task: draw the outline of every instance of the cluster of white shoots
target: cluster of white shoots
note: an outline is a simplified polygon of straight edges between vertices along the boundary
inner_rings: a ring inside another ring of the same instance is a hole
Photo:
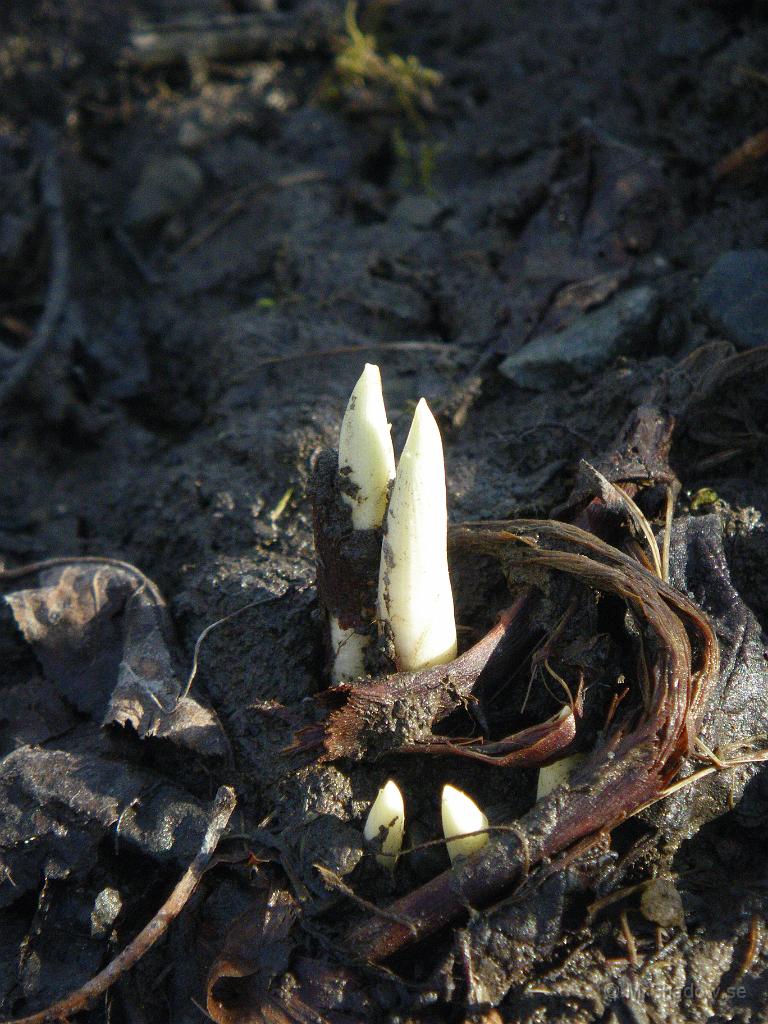
[[[451,785],[445,785],[442,792],[441,809],[443,832],[449,857],[453,865],[462,861],[484,847],[488,840],[488,819],[471,798]],[[394,781],[389,780],[380,790],[370,809],[364,828],[364,838],[374,849],[378,864],[393,871],[402,849],[405,822],[404,803],[402,793]]]
[[[342,422],[339,445],[339,472],[343,497],[350,507],[354,530],[369,530],[384,526],[378,588],[377,620],[390,633],[399,670],[415,670],[449,662],[456,656],[456,632],[447,558],[447,508],[443,452],[439,429],[424,398],[418,403],[397,470],[377,366],[367,364],[353,391]],[[364,654],[369,634],[341,628],[336,617],[330,621],[334,681],[356,678],[364,673]]]
[[[418,402],[397,470],[382,391],[379,367],[367,364],[353,391],[342,422],[339,444],[339,471],[342,496],[351,509],[353,530],[369,530],[384,526],[378,585],[377,620],[392,638],[397,669],[413,671],[449,662],[457,655],[454,607],[447,562],[447,505],[443,451],[439,428],[424,398]],[[374,847],[378,863],[392,871],[402,848],[405,820],[403,797],[396,783],[390,779],[380,790],[371,807],[364,828],[364,839]],[[447,784],[442,793],[442,824],[451,863],[470,855],[487,843],[487,817],[467,795]],[[330,622],[334,680],[338,681],[362,676],[368,633],[342,628],[334,616]]]
[[[447,507],[443,451],[439,428],[424,398],[419,400],[397,470],[378,366],[367,364],[352,393],[341,426],[339,445],[339,471],[342,497],[350,507],[353,530],[372,530],[384,525],[376,613],[380,628],[387,630],[393,641],[397,670],[413,671],[452,661],[457,651],[454,607],[447,562]],[[452,864],[471,855],[488,842],[488,818],[466,794],[448,784],[443,789],[441,811],[444,836]],[[392,871],[402,848],[405,820],[403,796],[391,779],[380,791],[371,808],[364,829],[365,840],[375,845],[377,861]],[[330,620],[333,680],[352,680],[364,674],[365,649],[370,641],[370,630],[343,629],[333,615]],[[566,780],[582,757],[578,754],[540,769],[536,799],[541,799]]]

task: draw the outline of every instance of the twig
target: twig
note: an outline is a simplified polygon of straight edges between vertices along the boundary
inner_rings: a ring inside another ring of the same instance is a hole
[[[638,971],[638,977],[645,976],[652,967],[665,958],[687,939],[687,933],[682,929],[678,934],[673,937],[669,942],[655,953],[648,956]]]
[[[205,225],[197,232],[189,237],[173,254],[173,262],[177,263],[184,257],[192,253],[211,238],[237,215],[248,208],[244,197],[238,196],[225,209]]]
[[[667,486],[665,513],[665,525],[663,542],[662,547],[662,564],[663,580],[668,583],[669,581],[671,536],[675,503],[672,488]]]
[[[317,863],[313,865],[326,885],[345,896],[361,908],[372,914],[401,926],[409,930],[415,939],[419,936],[415,923],[403,916],[376,905],[361,897],[356,893],[334,872],[322,864]]]
[[[144,258],[126,231],[118,226],[113,229],[113,237],[120,246],[128,259],[146,284],[153,286],[162,284],[163,278]]]
[[[194,997],[190,997],[190,1000],[195,1007],[199,1010],[204,1017],[210,1021],[212,1021],[216,1024],[214,1019],[207,1011],[201,1003],[197,1001]]]
[[[259,13],[204,19],[193,19],[149,26],[135,30],[131,35],[130,44],[122,53],[123,62],[148,70],[188,63],[194,60],[234,61],[255,58],[267,58],[299,50],[308,51],[316,48],[328,35],[328,28],[322,18],[316,17],[313,22],[300,28],[282,15]]]
[[[582,464],[595,478],[604,492],[604,497],[613,499],[618,506],[623,507],[629,519],[636,529],[645,539],[652,562],[652,570],[661,579],[666,581],[663,568],[662,559],[654,533],[647,519],[632,497],[624,490],[611,482],[601,473],[583,459]]]
[[[203,629],[196,640],[193,655],[192,665],[185,686],[178,699],[177,704],[188,696],[198,671],[200,651],[203,643],[212,631],[243,613],[255,607],[276,599],[275,595],[270,594],[253,601],[216,620]]]
[[[598,913],[607,907],[618,901],[622,900],[635,893],[646,888],[650,881],[649,879],[635,884],[623,887],[608,894],[594,901],[587,906],[587,922],[591,924]]]
[[[458,403],[452,413],[445,406],[440,410],[448,419],[451,427],[455,430],[463,428],[471,411],[482,391],[489,374],[502,362],[503,355],[499,348],[500,332],[495,331],[486,340],[479,359],[460,384],[458,392],[452,399]],[[551,308],[564,282],[561,277],[531,306],[527,320],[528,326],[521,336],[520,347],[528,343],[540,328],[547,314]]]
[[[623,910],[620,915],[620,924],[625,943],[630,964],[634,968],[638,966],[638,960],[636,943],[627,916],[626,910]]]
[[[570,424],[551,420],[540,420],[540,421],[523,431],[518,436],[518,441],[530,435],[538,432],[559,430],[569,434],[574,438],[590,448],[594,446],[594,439],[572,427]]]
[[[85,1009],[137,963],[166,931],[185,906],[198,884],[233,813],[236,803],[235,792],[225,785],[219,789],[215,797],[210,821],[198,853],[166,901],[150,921],[125,949],[100,972],[72,994],[43,1010],[31,1015],[8,1022],[8,1024],[42,1024],[64,1020]]]
[[[357,345],[341,346],[329,349],[314,351],[304,351],[283,356],[271,357],[256,361],[250,364],[252,368],[276,365],[294,361],[302,361],[314,358],[324,359],[330,356],[339,356],[380,349],[391,351],[435,351],[450,352],[450,347],[443,342],[375,342]]]
[[[7,401],[23,382],[55,339],[55,330],[63,314],[69,290],[70,260],[66,228],[61,178],[57,157],[57,137],[55,132],[42,123],[36,123],[32,132],[32,148],[40,165],[39,178],[42,204],[46,212],[50,241],[50,276],[42,314],[31,339],[17,358],[0,385],[0,405]]]
[[[653,798],[637,808],[633,813],[638,814],[660,801],[708,776],[720,771],[725,771],[735,767],[768,761],[768,750],[758,751],[752,755],[734,758],[726,761],[716,758],[716,762],[710,766],[699,770],[669,785]]]
[[[530,858],[528,850],[528,842],[524,832],[517,825],[489,825],[475,831],[458,834],[449,838],[443,837],[423,842],[400,850],[399,856],[403,857],[430,848],[438,846],[445,846],[452,841],[493,833],[512,833],[520,840],[523,852],[524,859],[523,878],[527,877]]]
[[[734,984],[742,979],[751,967],[757,955],[760,935],[760,918],[758,914],[753,914],[751,919],[750,926],[743,955],[735,973]]]
[[[749,138],[721,159],[714,167],[713,173],[714,179],[719,180],[763,158],[768,156],[768,128],[765,128]]]
[[[488,342],[477,361],[460,383],[456,392],[440,404],[440,412],[448,421],[452,429],[457,431],[464,427],[470,412],[480,396],[488,376],[492,369],[500,363],[501,357],[496,349],[496,335]],[[451,410],[452,405],[456,406]]]

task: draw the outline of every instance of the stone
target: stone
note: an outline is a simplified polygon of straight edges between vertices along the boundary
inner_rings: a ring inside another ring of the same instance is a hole
[[[187,156],[179,154],[152,157],[144,167],[128,201],[124,222],[130,227],[142,229],[152,226],[189,207],[202,191],[204,180],[203,172],[197,163]]]
[[[768,250],[762,249],[728,251],[722,254],[711,267],[700,283],[698,291],[698,307],[701,314],[714,329],[722,333],[739,348],[752,348],[768,343]]]
[[[585,378],[605,367],[618,357],[638,352],[652,339],[660,315],[660,302],[657,292],[649,286],[640,286],[619,294],[608,303],[583,315],[561,331],[538,336],[518,351],[506,357],[499,367],[500,372],[520,386],[536,390],[543,390],[567,383],[575,377]]]
[[[640,904],[640,911],[646,919],[664,928],[675,927],[683,927],[685,920],[683,905],[680,895],[672,880],[659,877],[651,880],[642,893]]]
[[[411,194],[403,197],[396,203],[392,211],[392,219],[416,229],[426,229],[434,226],[447,210],[446,204],[431,196],[420,194]]]
[[[182,149],[190,151],[198,150],[202,148],[207,140],[207,135],[203,128],[195,121],[190,119],[185,121],[180,125],[177,138],[178,144]]]

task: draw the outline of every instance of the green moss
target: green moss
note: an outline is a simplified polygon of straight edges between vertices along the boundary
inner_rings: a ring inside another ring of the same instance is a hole
[[[384,55],[380,53],[377,38],[372,34],[363,32],[358,24],[356,0],[349,0],[345,12],[345,38],[335,60],[335,94],[341,98],[351,90],[366,89],[394,105],[399,113],[413,125],[423,129],[422,111],[431,109],[433,105],[432,90],[442,82],[442,76],[436,70],[426,67],[413,55],[403,56],[393,53]]]
[[[332,70],[321,87],[320,94],[321,101],[340,107],[348,112],[369,110],[388,119],[391,145],[397,162],[396,175],[400,187],[421,189],[430,194],[434,193],[434,178],[439,155],[443,147],[428,137],[427,115],[434,110],[434,90],[442,83],[442,75],[434,69],[426,67],[413,55],[402,56],[395,53],[383,53],[375,33],[364,31],[357,22],[357,0],[348,0],[344,20],[345,33],[340,42]],[[370,16],[374,5],[366,13]]]

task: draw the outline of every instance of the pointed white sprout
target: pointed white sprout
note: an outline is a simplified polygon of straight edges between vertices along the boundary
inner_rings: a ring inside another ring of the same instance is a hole
[[[471,855],[485,846],[489,838],[487,833],[453,839],[452,837],[476,832],[488,826],[488,819],[471,798],[461,791],[450,785],[445,785],[442,792],[441,814],[444,835],[447,840],[447,848],[452,864]]]
[[[381,526],[386,508],[389,486],[395,475],[394,452],[383,397],[379,366],[367,363],[351,394],[341,426],[339,442],[339,469],[342,485],[342,498],[351,508],[352,525],[355,530],[372,529]],[[364,653],[370,638],[352,629],[342,629],[336,617],[331,615],[329,623],[332,653],[332,678],[334,683],[357,678],[364,674]]]
[[[575,754],[564,758],[541,768],[538,776],[536,801],[540,800],[551,793],[556,787],[567,781],[572,772],[578,768],[586,759],[586,754]]]
[[[353,527],[357,529],[372,529],[381,525],[385,513],[389,484],[396,474],[393,446],[383,398],[379,366],[367,363],[352,392],[342,422],[339,441],[339,471],[343,479],[353,486],[342,489],[344,500],[351,506]]]
[[[376,859],[381,866],[393,870],[396,864],[402,845],[405,818],[403,798],[398,786],[390,779],[380,790],[370,809],[364,828],[364,837],[367,842],[377,841],[377,848],[381,851],[376,854]],[[382,827],[386,830],[386,835],[380,839]]]
[[[379,579],[378,616],[391,627],[397,666],[399,670],[415,670],[448,662],[455,657],[457,648],[453,601],[447,563],[447,512],[444,461],[439,428],[423,397],[418,404],[398,468],[386,519]]]

